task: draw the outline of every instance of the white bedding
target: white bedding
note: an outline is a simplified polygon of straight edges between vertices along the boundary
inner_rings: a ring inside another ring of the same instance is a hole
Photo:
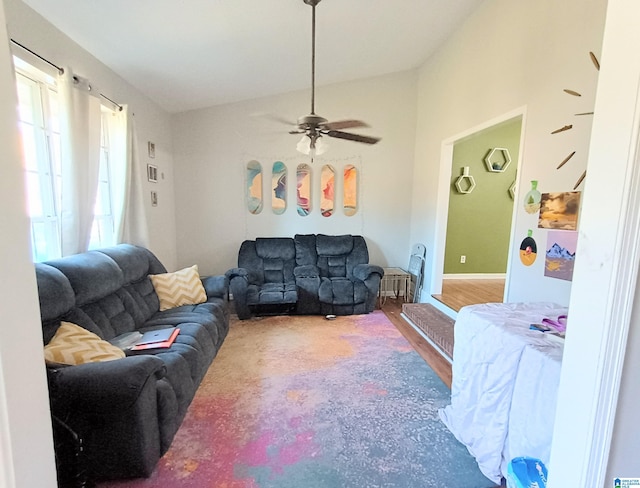
[[[567,309],[555,303],[484,304],[465,307],[458,312],[454,332],[453,373],[451,404],[440,410],[440,417],[448,428],[476,459],[483,474],[496,483],[506,474],[508,462],[516,456],[538,457],[548,466],[550,447],[563,346],[562,341],[555,340],[539,332],[529,330],[530,323],[540,323],[544,317],[554,318],[567,313]]]

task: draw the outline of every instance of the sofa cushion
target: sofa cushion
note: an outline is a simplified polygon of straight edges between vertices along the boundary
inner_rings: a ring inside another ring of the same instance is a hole
[[[284,260],[280,259],[273,259],[264,259],[263,263],[264,277],[265,284],[272,283],[276,283],[281,284],[288,280],[287,278],[291,279],[292,277],[286,276],[286,264]]]
[[[38,293],[39,297],[41,318],[43,322],[58,318],[72,309],[75,304],[75,294],[66,276],[58,269],[42,263],[36,263],[35,268],[38,287]]]
[[[334,279],[323,278],[319,288],[319,298],[321,302],[336,305],[350,305],[359,304],[365,302],[368,296],[366,286],[361,282],[354,282],[345,278],[332,278]]]
[[[215,298],[213,302],[209,301],[205,303],[194,305],[187,305],[156,313],[145,323],[145,327],[155,328],[180,325],[182,331],[183,323],[195,323],[203,325],[208,331],[216,348],[221,345],[228,332],[229,315],[227,303]]]
[[[123,273],[118,265],[109,256],[97,251],[91,251],[49,261],[45,263],[58,269],[67,277],[75,294],[76,306],[82,306],[112,293],[122,287],[124,283]]]
[[[197,264],[172,273],[157,274],[149,276],[153,285],[160,302],[160,311],[166,310],[183,305],[195,304],[202,303],[207,301],[207,296],[199,276]]]
[[[318,260],[318,268],[320,269],[323,276],[331,278],[343,278],[347,276],[347,256],[320,256]]]
[[[296,256],[296,253],[293,239],[289,238],[257,238],[255,242],[256,254],[263,259],[294,260]]]
[[[159,310],[159,303],[158,298],[150,279],[148,275],[167,273],[166,269],[153,253],[144,248],[127,244],[122,244],[98,250],[113,259],[121,269],[123,273],[125,285],[124,289],[128,292],[135,302],[136,306],[127,310],[133,316],[137,327],[142,326],[146,320]]]
[[[122,334],[134,331],[141,322],[136,304],[130,294],[123,287],[116,292],[84,306],[80,308],[92,321],[100,329],[99,336],[106,340],[110,340],[115,337]],[[82,322],[77,325],[86,326]]]
[[[135,302],[136,304],[136,311],[143,320],[140,322],[136,322],[138,326],[146,321],[155,313],[159,311],[159,300],[150,278],[147,276],[146,278],[138,282],[125,286],[123,289],[127,291]]]
[[[77,365],[92,362],[97,362],[108,361],[118,359],[125,357],[125,353],[117,347],[103,340],[99,337],[91,332],[75,324],[68,322],[62,322],[56,333],[49,343],[44,347],[45,361],[52,363],[57,363],[71,365]]]
[[[296,255],[296,262],[298,266],[309,265],[315,266],[317,263],[316,238],[316,234],[296,234],[294,238]]]
[[[120,245],[102,249],[98,251],[108,256],[115,261],[123,272],[125,284],[137,282],[143,280],[150,274],[155,274],[166,273],[167,270],[151,252],[144,248],[128,244],[120,244]]]
[[[316,241],[317,254],[321,256],[341,256],[349,254],[352,252],[354,244],[352,235],[328,236],[329,235],[318,234]]]
[[[295,283],[267,283],[259,288],[256,304],[275,304],[280,303],[285,304],[296,303],[297,299],[296,287]]]

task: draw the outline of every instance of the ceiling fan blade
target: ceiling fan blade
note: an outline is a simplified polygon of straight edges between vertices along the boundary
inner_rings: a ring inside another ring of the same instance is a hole
[[[368,127],[370,126],[364,122],[357,120],[342,120],[340,121],[330,122],[323,124],[323,127],[329,130],[339,130],[351,128]]]
[[[259,117],[268,120],[288,125],[294,127],[296,127],[298,124],[283,117],[273,114],[262,112],[258,112],[250,115],[253,117]]]
[[[369,144],[374,144],[378,142],[380,138],[361,135],[348,133],[340,131],[333,130],[329,130],[325,134],[331,137],[359,142]]]

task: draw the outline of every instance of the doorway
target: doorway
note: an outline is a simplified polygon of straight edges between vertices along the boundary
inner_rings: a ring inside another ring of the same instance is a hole
[[[432,299],[443,302],[446,306],[457,312],[462,306],[489,301],[503,302],[508,294],[509,278],[509,266],[512,251],[514,212],[517,176],[521,161],[525,116],[525,111],[523,107],[486,122],[446,140],[442,144],[436,229],[436,245],[430,291]]]

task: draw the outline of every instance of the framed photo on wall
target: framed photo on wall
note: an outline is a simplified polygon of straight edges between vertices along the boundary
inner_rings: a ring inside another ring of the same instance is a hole
[[[157,166],[149,164],[148,163],[147,168],[148,181],[156,183],[158,180],[157,178],[158,174],[158,170]]]

